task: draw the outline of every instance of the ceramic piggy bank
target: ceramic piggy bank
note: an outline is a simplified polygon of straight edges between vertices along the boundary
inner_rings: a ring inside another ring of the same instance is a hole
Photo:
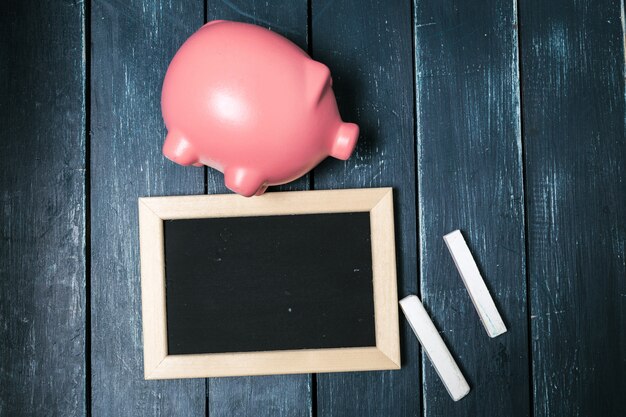
[[[305,174],[329,155],[344,160],[350,156],[356,144],[359,129],[356,124],[342,122],[338,111],[329,70],[325,65],[313,60],[301,49],[285,38],[266,29],[254,25],[227,21],[213,21],[202,27],[185,42],[174,57],[166,73],[162,93],[162,112],[168,132],[163,148],[166,157],[181,165],[207,165],[223,172],[226,186],[235,192],[245,196],[260,195],[270,186],[289,182]]]

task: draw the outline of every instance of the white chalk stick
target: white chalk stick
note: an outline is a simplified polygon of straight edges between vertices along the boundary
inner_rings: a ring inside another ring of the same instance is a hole
[[[399,301],[401,307],[411,327],[430,360],[448,392],[454,401],[458,401],[470,392],[470,388],[462,373],[422,304],[418,297],[414,295],[410,295]]]
[[[444,240],[450,252],[461,277],[484,327],[491,338],[493,338],[508,331],[486,286],[475,261],[464,239],[462,234],[458,229],[444,236]]]

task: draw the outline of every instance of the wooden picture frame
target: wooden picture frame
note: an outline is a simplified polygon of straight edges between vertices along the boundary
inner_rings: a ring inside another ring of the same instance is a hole
[[[283,192],[269,193],[257,197],[247,198],[235,194],[139,198],[139,212],[141,275],[145,379],[195,378],[233,376],[400,369],[400,357],[397,290],[392,188],[341,190]],[[343,213],[348,212],[370,212],[375,333],[376,346],[348,348],[287,350],[231,353],[168,355],[165,276],[165,265],[163,220],[324,213]]]

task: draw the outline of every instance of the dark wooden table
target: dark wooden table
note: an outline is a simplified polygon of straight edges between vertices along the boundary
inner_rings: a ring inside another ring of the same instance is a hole
[[[626,179],[624,9],[622,1],[510,0],[320,1],[233,0],[141,1],[8,1],[0,4],[0,204],[0,415],[5,416],[419,416],[617,416],[626,414]],[[329,159],[304,178],[281,189],[317,189],[394,186],[400,295],[419,294],[468,378],[473,391],[458,403],[452,402],[403,319],[401,323],[403,365],[401,371],[165,381],[143,381],[136,198],[143,196],[225,192],[221,173],[177,166],[160,155],[165,132],[160,111],[160,89],[166,67],[180,44],[206,21],[219,18],[253,22],[285,35],[331,68],[342,115],[363,129],[356,152],[347,163]],[[441,237],[455,228],[463,229],[510,331],[490,340],[480,324]]]

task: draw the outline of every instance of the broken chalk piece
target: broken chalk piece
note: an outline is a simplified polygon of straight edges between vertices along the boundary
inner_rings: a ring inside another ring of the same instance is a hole
[[[491,339],[507,331],[506,327],[486,286],[475,261],[470,251],[462,234],[458,229],[443,237],[461,277],[484,327]]]
[[[470,388],[462,373],[422,304],[418,297],[414,295],[410,295],[399,301],[401,307],[411,327],[430,360],[452,399],[456,402],[469,393]]]

